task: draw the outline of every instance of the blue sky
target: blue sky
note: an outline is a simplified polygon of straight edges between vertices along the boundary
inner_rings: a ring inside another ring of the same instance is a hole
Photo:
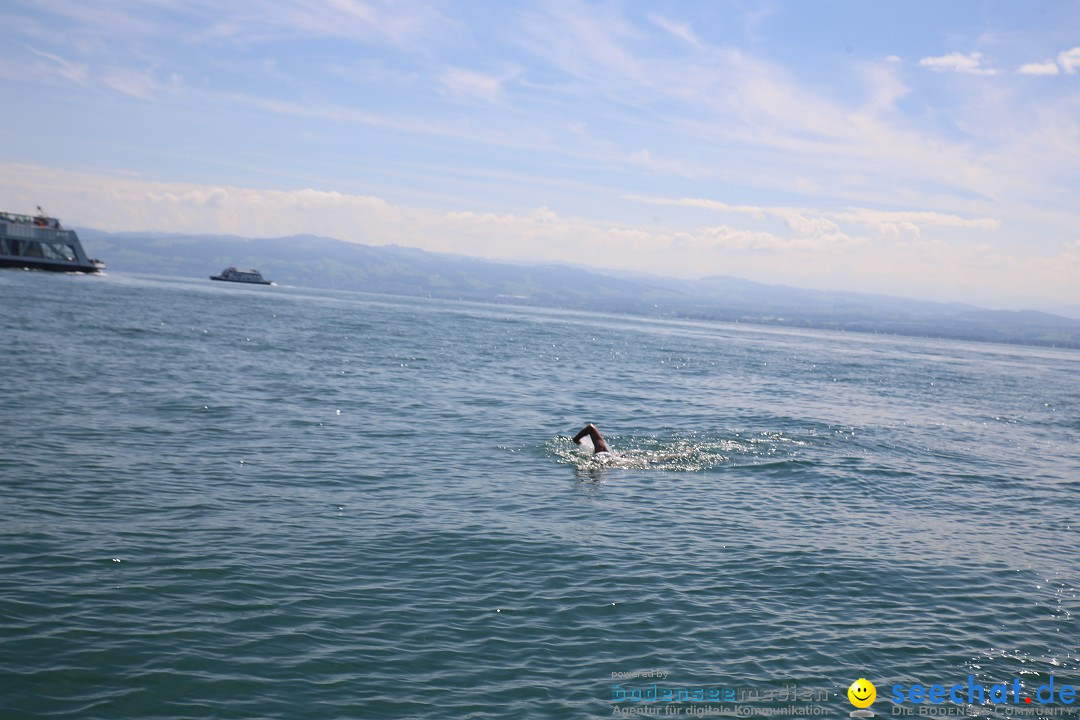
[[[1080,4],[1073,2],[576,2],[277,2],[8,0],[0,10],[7,41],[0,48],[0,86],[7,102],[0,130],[0,209],[29,212],[39,203],[71,225],[130,231],[222,232],[259,237],[311,232],[369,244],[397,244],[499,259],[557,261],[684,277],[727,275],[814,288],[868,291],[1013,308],[1080,305]]]

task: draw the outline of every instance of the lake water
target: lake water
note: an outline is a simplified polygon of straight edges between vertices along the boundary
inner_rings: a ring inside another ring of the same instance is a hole
[[[846,689],[859,677],[876,684],[878,717],[928,709],[994,717],[1059,717],[1076,709],[1059,690],[1080,684],[1080,392],[1076,351],[672,321],[115,274],[91,277],[4,270],[0,276],[0,718],[588,718],[627,714],[845,717],[854,710]],[[895,686],[963,684],[964,702],[928,706],[890,699]],[[599,463],[568,440],[586,421],[597,423],[618,455]],[[1017,702],[967,701],[969,678],[986,689],[1018,680]],[[1049,703],[1026,703],[1053,675],[1056,694]]]

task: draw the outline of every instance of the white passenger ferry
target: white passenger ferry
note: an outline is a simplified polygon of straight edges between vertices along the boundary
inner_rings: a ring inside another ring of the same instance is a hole
[[[231,266],[225,269],[218,275],[209,276],[211,280],[236,282],[269,285],[274,284],[270,281],[265,279],[257,269],[239,270],[235,267]]]
[[[14,267],[65,272],[97,273],[105,267],[102,261],[88,257],[75,231],[64,229],[56,218],[48,217],[38,206],[38,215],[32,216],[0,211],[0,267]]]

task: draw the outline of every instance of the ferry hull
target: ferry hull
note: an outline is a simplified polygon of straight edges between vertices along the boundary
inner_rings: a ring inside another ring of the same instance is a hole
[[[101,272],[98,266],[58,261],[5,256],[0,256],[0,267],[7,268],[16,268],[40,270],[58,272],[71,272],[91,274]]]

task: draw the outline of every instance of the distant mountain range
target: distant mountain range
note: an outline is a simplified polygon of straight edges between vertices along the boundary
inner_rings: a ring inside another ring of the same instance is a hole
[[[993,311],[957,303],[939,303],[868,294],[817,291],[757,283],[730,277],[711,277],[694,281],[602,271],[561,264],[518,264],[436,253],[396,246],[375,247],[308,235],[255,240],[236,236],[115,233],[78,229],[91,254],[102,258],[115,271],[206,278],[227,266],[256,267],[278,284],[332,289],[681,318],[1051,346],[1080,348],[1080,320],[1036,311]]]

